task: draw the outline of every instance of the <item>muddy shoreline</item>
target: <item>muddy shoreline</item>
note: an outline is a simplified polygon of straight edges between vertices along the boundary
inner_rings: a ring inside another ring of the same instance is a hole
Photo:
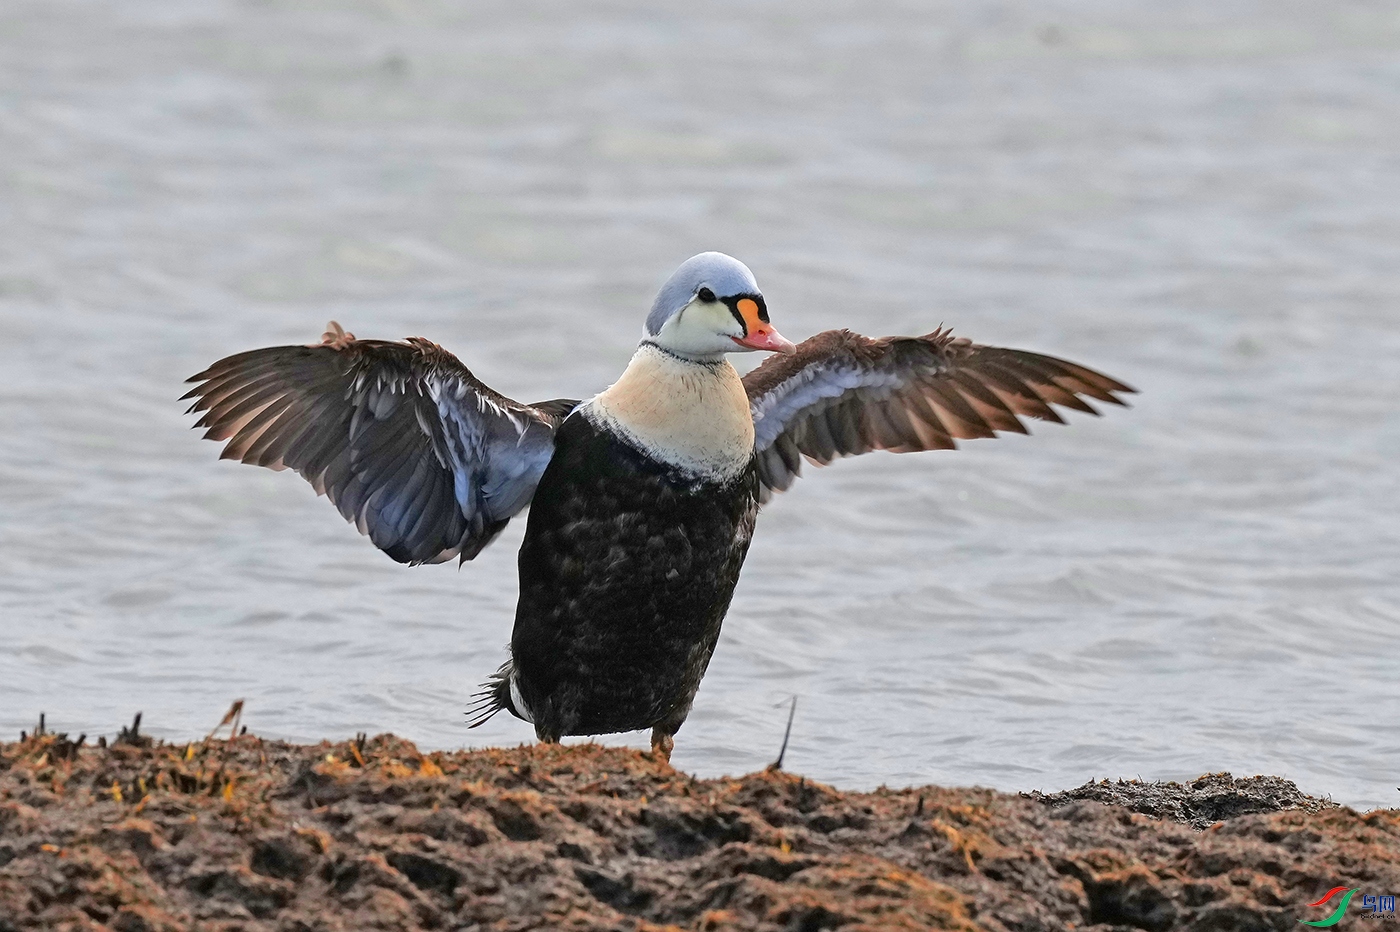
[[[1400,893],[1400,810],[1362,813],[1302,794],[1287,780],[1209,775],[1187,784],[1103,782],[1049,795],[935,787],[846,793],[779,770],[700,781],[631,750],[585,745],[425,753],[391,735],[304,747],[255,737],[166,745],[129,731],[109,746],[96,747],[47,733],[0,745],[0,932],[36,929],[184,930],[651,929],[986,929],[1285,930],[1330,911],[1306,906],[1337,885],[1378,893]]]

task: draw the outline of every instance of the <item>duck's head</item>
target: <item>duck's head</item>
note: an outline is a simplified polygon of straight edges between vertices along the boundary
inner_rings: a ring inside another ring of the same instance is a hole
[[[738,260],[719,252],[705,252],[683,262],[660,290],[646,320],[646,340],[669,352],[694,359],[716,359],[729,352],[762,350],[790,353],[795,351],[795,345],[780,335],[770,324],[765,301],[750,270]]]

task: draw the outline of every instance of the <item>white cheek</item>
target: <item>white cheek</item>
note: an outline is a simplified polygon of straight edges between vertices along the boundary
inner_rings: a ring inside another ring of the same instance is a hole
[[[708,333],[712,338],[717,336],[724,341],[737,336],[743,336],[744,329],[741,323],[735,318],[726,305],[719,303],[706,306],[708,322]]]
[[[715,330],[725,335],[732,336],[743,336],[743,326],[734,316],[727,306],[721,303],[717,303],[708,308]]]
[[[727,306],[719,302],[697,302],[689,305],[666,325],[657,339],[661,345],[685,352],[711,353],[727,351],[734,348],[732,338],[743,335],[742,325],[729,313]]]

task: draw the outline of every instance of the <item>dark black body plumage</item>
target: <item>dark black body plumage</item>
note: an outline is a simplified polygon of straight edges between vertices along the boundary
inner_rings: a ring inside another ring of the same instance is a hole
[[[672,735],[684,720],[712,654],[750,542],[758,505],[757,476],[752,462],[737,478],[723,483],[694,481],[651,458],[578,412],[558,428],[555,454],[537,487],[519,557],[520,594],[511,646],[515,680],[541,739],[653,728]],[[508,683],[496,687],[508,699]]]

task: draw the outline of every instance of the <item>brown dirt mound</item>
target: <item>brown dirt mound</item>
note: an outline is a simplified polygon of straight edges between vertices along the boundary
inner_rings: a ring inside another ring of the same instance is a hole
[[[1112,781],[1090,782],[1074,789],[1051,794],[1043,794],[1037,791],[1026,795],[1054,808],[1059,808],[1086,799],[1119,806],[1160,819],[1166,819],[1204,829],[1215,823],[1243,815],[1292,809],[1301,809],[1312,812],[1337,806],[1333,801],[1304,795],[1292,781],[1274,776],[1258,776],[1236,779],[1228,773],[1206,774],[1186,784],[1174,782]]]
[[[1261,784],[1214,774],[1192,784],[1097,784],[1045,798],[936,787],[867,793],[841,792],[780,771],[697,781],[625,748],[542,746],[427,755],[392,735],[350,743],[299,746],[247,737],[177,746],[157,744],[131,733],[112,747],[89,748],[50,734],[0,746],[0,932],[37,929],[185,930],[649,929],[862,930],[1069,930],[1083,927],[1242,932],[1289,929],[1325,911],[1303,906],[1337,884],[1379,893],[1400,893],[1400,811],[1360,813],[1303,797],[1285,781]],[[1163,821],[1097,799],[1103,798],[1182,821]],[[1190,828],[1213,813],[1229,817],[1203,831]],[[1274,810],[1241,815],[1239,799]]]

